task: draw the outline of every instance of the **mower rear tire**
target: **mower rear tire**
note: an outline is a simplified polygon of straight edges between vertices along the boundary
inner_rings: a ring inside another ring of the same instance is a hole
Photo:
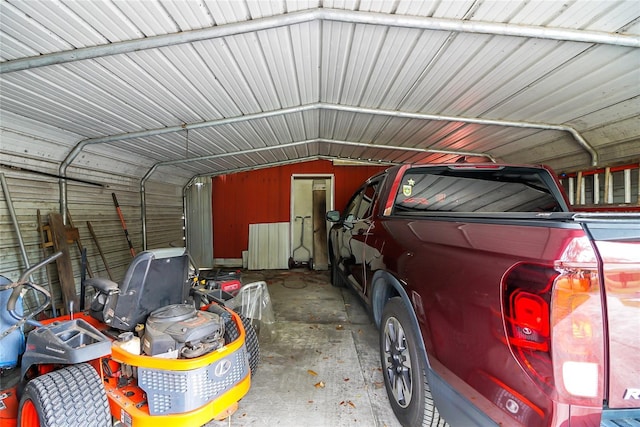
[[[18,427],[48,427],[61,425],[78,426],[109,426],[113,425],[106,393],[100,377],[91,365],[85,363],[66,367],[35,378],[27,383],[20,401],[18,416]]]
[[[245,347],[248,353],[250,369],[252,377],[255,373],[260,359],[260,354],[258,338],[256,330],[252,324],[251,320],[246,317],[237,310],[236,313],[241,319],[245,332]],[[225,329],[224,335],[225,345],[238,339],[240,335],[239,329],[237,327],[230,314],[223,308],[213,303],[207,310],[223,317]]]
[[[239,313],[238,314],[242,321],[245,332],[245,345],[248,353],[250,369],[252,377],[255,373],[259,364],[260,356],[259,343],[257,333],[250,319]],[[235,331],[230,333],[236,334],[236,339],[239,333],[234,322],[233,324],[232,329]],[[228,329],[225,324],[225,336]]]

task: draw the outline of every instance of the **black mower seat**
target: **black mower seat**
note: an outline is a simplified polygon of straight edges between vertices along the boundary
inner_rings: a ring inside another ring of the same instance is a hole
[[[121,284],[102,278],[90,278],[85,281],[85,286],[90,286],[96,289],[97,294],[91,304],[90,311],[91,316],[120,331],[132,331],[138,323],[144,324],[150,312],[164,306],[188,302],[190,285],[188,278],[189,256],[184,248],[164,248],[145,251],[137,254],[129,266]]]

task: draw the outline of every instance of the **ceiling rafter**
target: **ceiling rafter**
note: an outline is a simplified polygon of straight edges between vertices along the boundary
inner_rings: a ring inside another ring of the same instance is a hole
[[[277,165],[299,155],[324,155],[330,158],[359,157],[393,161],[414,156],[416,151],[452,155],[505,156],[512,155],[516,150],[499,150],[498,142],[473,143],[471,136],[483,124],[492,133],[498,125],[512,138],[506,141],[521,147],[538,138],[542,140],[536,147],[546,144],[544,154],[577,153],[576,146],[589,155],[592,165],[599,165],[599,154],[605,160],[610,138],[595,137],[587,131],[605,119],[585,115],[608,114],[620,100],[631,103],[631,95],[624,91],[623,71],[615,72],[607,60],[626,54],[632,61],[640,43],[640,34],[618,34],[631,21],[620,12],[615,16],[612,8],[600,6],[585,10],[584,15],[604,14],[609,20],[588,25],[591,30],[573,28],[573,17],[563,11],[544,11],[544,19],[528,10],[507,24],[499,14],[493,22],[491,1],[468,0],[468,6],[475,6],[481,21],[472,21],[442,10],[439,14],[448,18],[425,17],[419,8],[405,9],[410,15],[353,10],[314,8],[204,28],[194,21],[188,27],[198,29],[175,33],[173,28],[158,26],[153,33],[159,35],[54,52],[55,48],[40,50],[43,55],[33,56],[33,51],[22,50],[15,60],[0,62],[0,73],[10,73],[7,82],[25,80],[24,87],[12,87],[18,100],[20,92],[28,92],[29,70],[36,69],[43,74],[51,72],[52,84],[60,83],[59,69],[74,71],[73,61],[78,61],[89,70],[103,62],[92,60],[111,56],[109,64],[129,59],[128,53],[145,53],[144,59],[150,59],[151,65],[162,62],[152,56],[165,54],[164,48],[177,46],[192,47],[190,43],[250,35],[261,31],[261,41],[275,52],[281,39],[279,29],[295,30],[318,57],[308,59],[300,48],[275,65],[251,64],[256,52],[254,48],[239,42],[234,51],[244,59],[243,66],[252,72],[253,86],[242,87],[226,74],[221,74],[220,83],[234,90],[240,100],[258,94],[261,101],[273,95],[289,94],[287,84],[293,79],[302,80],[308,87],[320,85],[320,95],[307,96],[302,100],[285,102],[289,107],[280,108],[280,102],[246,103],[243,115],[229,107],[226,114],[205,110],[188,118],[176,119],[180,114],[167,117],[162,127],[153,121],[120,128],[117,134],[108,131],[108,127],[93,134],[101,137],[69,141],[59,165],[61,177],[65,178],[67,169],[87,145],[129,141],[121,145],[148,155],[146,164],[154,165],[149,174],[158,166],[184,164],[189,161],[208,166],[231,162],[210,160],[220,157],[239,156],[251,167],[260,167],[261,162],[271,162],[272,157],[264,155],[264,150],[273,150]],[[223,125],[237,125],[230,137],[225,126],[199,135],[218,134],[232,139],[242,137],[259,142],[244,144],[245,149],[231,146],[219,146],[217,154],[207,155],[214,149],[201,140],[198,150],[185,156],[179,155],[177,139],[147,137]],[[443,38],[458,41],[424,82],[416,77],[425,64],[418,59],[430,47],[436,48]],[[327,40],[345,50],[325,50],[321,44],[327,35],[317,38],[323,26],[334,28],[348,27],[362,32],[356,42],[347,38],[349,34],[339,32]],[[581,66],[585,68],[585,75],[594,79],[593,87],[603,87],[607,81],[618,82],[606,91],[576,90],[586,85],[570,85],[572,77],[581,71]],[[385,55],[397,49],[413,60],[396,65],[366,58],[368,52]],[[485,72],[465,97],[455,99],[466,86],[458,84],[477,72]],[[160,153],[147,151],[147,146],[154,138],[174,149],[166,149],[167,162]],[[381,39],[372,47],[366,41],[367,35],[388,31],[395,27],[394,38]],[[397,93],[371,97],[375,102],[363,102],[364,96],[383,84]],[[523,47],[509,63],[499,52],[521,42]],[[180,86],[167,72],[158,82],[169,91]],[[184,94],[184,102],[212,86],[194,86]],[[397,48],[410,37],[423,39],[413,50]],[[376,73],[366,85],[358,80],[356,69]],[[167,49],[183,62],[189,60],[187,49]],[[557,113],[564,98],[565,105],[575,104],[576,114]],[[318,77],[317,70],[342,72],[339,79],[329,79],[323,74]],[[472,113],[474,103],[482,102],[495,110],[485,109],[476,116]],[[60,179],[61,205],[66,208],[66,179]],[[402,108],[396,99],[408,91],[415,94]],[[562,147],[556,151],[553,132],[564,133]],[[183,167],[181,177],[204,172],[194,167]],[[454,88],[440,101],[429,103],[427,95],[441,97],[441,91]],[[129,94],[121,93],[123,105],[138,105]],[[498,82],[510,73],[518,78],[503,87]],[[353,92],[346,96],[339,91],[345,83],[353,86]],[[565,66],[568,72],[551,75],[552,66]],[[531,67],[518,66],[529,54],[533,50]],[[303,67],[298,73],[283,68],[294,63]],[[278,78],[280,86],[266,90],[270,79]],[[518,82],[526,89],[509,98]],[[123,108],[114,113],[113,121],[128,111]],[[220,99],[217,106],[228,106],[230,99]],[[37,118],[39,111],[35,107],[26,112]],[[86,39],[80,39],[74,46],[87,46]],[[459,69],[459,81],[448,78]],[[81,131],[82,123],[73,126],[62,127]],[[461,128],[460,132],[450,137],[451,128]],[[23,112],[17,104],[8,106],[18,112]],[[584,67],[595,56],[593,68]],[[364,52],[351,52],[351,47],[359,47]],[[95,122],[111,124],[97,116]],[[492,48],[482,51],[483,41]],[[467,44],[473,45],[476,50],[466,51]],[[452,68],[458,59],[464,66]],[[493,118],[481,116],[492,110]],[[168,111],[179,106],[168,103]],[[580,155],[580,161],[586,163],[587,156]],[[40,89],[44,94],[49,88],[43,85]],[[439,148],[459,147],[460,151]],[[25,15],[24,21],[37,19]],[[135,81],[136,74],[125,75]],[[418,79],[420,84],[407,86]],[[184,78],[201,76],[184,74]],[[549,67],[539,64],[548,60]],[[149,6],[150,14],[157,10]],[[298,132],[290,131],[294,124]],[[516,128],[534,130],[523,132]],[[247,130],[245,135],[236,129]],[[210,43],[212,50],[218,45]]]
[[[560,131],[570,133],[579,144],[591,155],[593,166],[597,164],[597,153],[574,128],[568,126],[526,122],[461,117],[365,108],[361,107],[322,103],[315,103],[306,105],[240,116],[142,131],[83,140],[76,144],[61,164],[59,168],[60,173],[61,209],[66,209],[67,202],[66,191],[66,172],[68,167],[87,145],[107,143],[176,132],[192,129],[197,129],[266,118],[315,110],[330,110],[354,113],[386,116],[400,118],[443,121],[458,122]],[[144,183],[159,166],[172,165],[212,159],[229,156],[267,151],[276,148],[284,148],[308,144],[316,142],[326,142],[359,147],[377,148],[404,151],[485,157],[495,162],[494,157],[489,153],[454,150],[445,150],[425,148],[384,145],[380,145],[350,141],[319,139],[308,140],[257,148],[161,162],[154,164],[141,180],[141,193],[144,194]],[[144,206],[144,195],[142,202]]]
[[[304,105],[257,113],[200,122],[107,136],[82,140],[74,146],[59,167],[60,175],[65,177],[67,169],[73,161],[87,145],[100,144],[165,134],[230,124],[316,110],[325,110],[411,119],[457,122],[476,124],[560,131],[570,133],[582,148],[591,155],[593,166],[597,165],[598,158],[597,153],[594,149],[574,128],[565,125],[477,118],[400,111],[394,110],[377,109],[328,103],[315,103]],[[472,153],[468,151],[450,150],[435,150],[434,152],[457,155],[474,155],[492,158],[489,153]],[[413,151],[416,147],[406,147],[398,146],[393,149]],[[341,141],[344,145],[357,144],[357,142]],[[269,146],[264,149],[272,149],[275,147]],[[183,162],[189,159],[182,159],[177,162]],[[366,144],[371,147],[376,144]],[[229,152],[233,154],[238,152]]]
[[[170,46],[206,40],[319,20],[409,28],[428,30],[471,33],[533,38],[635,47],[640,47],[640,36],[593,31],[500,23],[411,16],[371,12],[316,8],[242,22],[233,23],[193,30],[82,48],[0,62],[0,74],[71,62]]]

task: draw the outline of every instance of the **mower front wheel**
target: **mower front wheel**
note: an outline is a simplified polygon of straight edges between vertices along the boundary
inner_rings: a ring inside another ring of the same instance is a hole
[[[66,367],[35,378],[27,383],[19,404],[18,427],[45,427],[61,425],[78,426],[113,426],[106,393],[99,375],[89,364],[85,363]]]

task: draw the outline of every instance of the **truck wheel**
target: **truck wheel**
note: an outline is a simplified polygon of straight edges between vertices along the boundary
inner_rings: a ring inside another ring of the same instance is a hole
[[[344,282],[342,278],[341,273],[338,266],[338,260],[332,257],[331,262],[331,270],[330,275],[331,273],[331,283],[334,287],[338,287],[340,288],[345,286]]]
[[[38,377],[27,383],[19,404],[18,421],[18,427],[44,427],[61,425],[78,426],[113,426],[105,389],[99,375],[89,364],[84,363],[66,367]]]
[[[403,426],[447,426],[434,404],[426,376],[424,358],[418,354],[418,338],[410,319],[407,308],[400,297],[394,297],[389,300],[384,307],[380,329],[380,352],[385,386],[391,406],[397,418]]]

